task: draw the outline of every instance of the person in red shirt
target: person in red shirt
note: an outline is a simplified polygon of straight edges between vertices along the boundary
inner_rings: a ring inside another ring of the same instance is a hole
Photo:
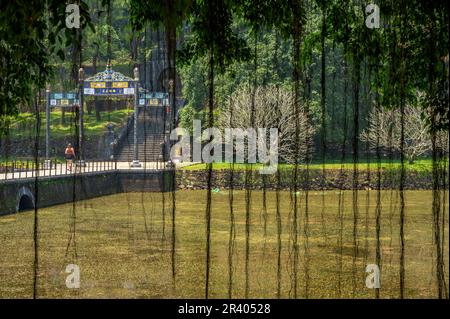
[[[65,152],[65,157],[67,161],[68,166],[68,170],[71,171],[72,169],[73,160],[75,159],[75,152],[73,147],[70,142],[66,147]]]

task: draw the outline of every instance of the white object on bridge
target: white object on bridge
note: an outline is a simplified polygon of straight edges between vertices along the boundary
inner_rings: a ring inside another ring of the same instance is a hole
[[[130,163],[130,167],[140,167],[142,166],[140,162],[138,161],[140,160],[133,160],[131,164]]]

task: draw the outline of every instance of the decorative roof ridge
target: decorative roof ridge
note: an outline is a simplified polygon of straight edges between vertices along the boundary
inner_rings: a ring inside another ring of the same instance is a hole
[[[134,81],[134,79],[130,78],[119,72],[112,70],[112,67],[110,63],[107,63],[105,71],[100,72],[86,79],[85,81],[91,82],[102,81],[112,81],[110,82],[119,81]]]

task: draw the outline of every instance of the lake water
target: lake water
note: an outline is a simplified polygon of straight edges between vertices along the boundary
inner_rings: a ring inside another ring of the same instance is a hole
[[[226,190],[213,193],[211,221],[209,298],[245,297],[256,298],[292,298],[297,289],[297,298],[374,298],[374,290],[366,287],[366,265],[375,264],[377,191],[359,191],[357,206],[352,191],[309,192],[307,209],[305,193],[298,193],[297,227],[294,227],[294,197],[288,192],[281,192],[277,199],[276,192],[267,192],[265,202],[261,191],[251,191],[250,214],[246,216],[246,195],[244,191],[235,191],[233,205],[234,223],[230,222],[230,193]],[[39,242],[38,297],[55,298],[205,298],[206,250],[205,191],[177,191],[175,198],[175,223],[173,223],[172,197],[171,193],[125,193],[41,209],[38,213]],[[435,262],[431,205],[432,197],[431,191],[406,191],[405,224],[405,297],[436,297]],[[33,239],[34,212],[33,211],[0,217],[0,297],[32,297],[34,252]],[[380,297],[396,299],[399,295],[399,195],[397,191],[382,191],[381,196],[381,282]],[[68,289],[65,280],[70,274],[65,272],[68,264],[78,265],[80,272],[80,288]],[[448,240],[443,248],[446,269],[448,269]],[[445,224],[448,224],[448,192],[445,196]],[[448,239],[448,227],[442,231]],[[249,227],[245,226],[249,216]]]

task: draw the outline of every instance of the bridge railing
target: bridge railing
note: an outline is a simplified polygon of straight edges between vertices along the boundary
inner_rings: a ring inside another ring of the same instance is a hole
[[[40,159],[38,160],[15,160],[4,162],[0,162],[0,182],[10,180],[39,177],[45,177],[69,175],[90,173],[112,171],[117,169],[117,162],[110,160],[100,161],[102,160],[88,161],[73,161],[71,166],[69,162],[56,159]]]

